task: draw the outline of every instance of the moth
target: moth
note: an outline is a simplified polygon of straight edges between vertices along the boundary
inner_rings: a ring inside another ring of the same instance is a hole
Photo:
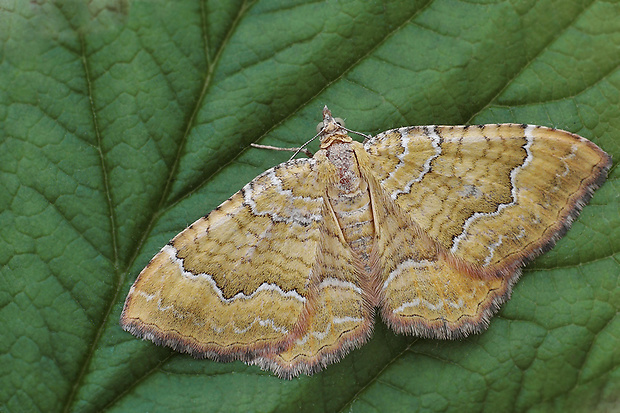
[[[360,143],[348,136],[348,131],[325,106],[319,132],[320,148],[312,158],[288,160],[261,174],[210,213],[198,220],[167,243],[142,271],[129,291],[121,316],[121,327],[137,336],[201,358],[223,361],[239,360],[271,370],[280,377],[290,379],[302,373],[313,374],[365,343],[372,334],[375,310],[393,331],[427,338],[456,339],[486,329],[493,314],[509,298],[522,266],[555,244],[606,177],[612,159],[595,144],[570,132],[522,124],[497,124],[474,126],[413,126],[389,130]]]

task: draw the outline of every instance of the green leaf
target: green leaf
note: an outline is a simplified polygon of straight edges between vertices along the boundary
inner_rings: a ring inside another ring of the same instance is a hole
[[[325,103],[354,130],[372,133],[404,125],[514,122],[539,124],[569,130],[592,140],[618,160],[620,148],[620,3],[600,0],[427,1],[200,1],[100,0],[32,1],[6,0],[0,8],[0,304],[0,411],[88,412],[105,411],[607,411],[620,409],[620,177],[616,160],[607,181],[555,249],[525,268],[523,277],[486,332],[460,341],[427,340],[395,334],[378,321],[371,342],[320,373],[288,381],[238,362],[226,364],[192,358],[140,340],[121,330],[118,321],[124,299],[137,274],[171,237],[216,206],[262,171],[288,158],[288,154],[249,148],[251,142],[284,146],[298,145],[312,136]]]

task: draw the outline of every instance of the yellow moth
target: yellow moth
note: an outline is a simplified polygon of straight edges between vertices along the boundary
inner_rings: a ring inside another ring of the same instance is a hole
[[[612,159],[593,143],[577,135],[545,127],[516,124],[405,127],[386,131],[361,143],[352,140],[326,107],[319,133],[320,149],[312,158],[291,160],[264,172],[205,217],[199,219],[164,246],[139,275],[127,297],[121,319],[122,327],[135,335],[199,357],[221,361],[240,360],[266,368],[285,378],[316,372],[367,341],[372,332],[375,309],[395,332],[434,338],[459,338],[482,330],[509,295],[523,265],[550,247],[563,235],[597,187],[604,181]]]

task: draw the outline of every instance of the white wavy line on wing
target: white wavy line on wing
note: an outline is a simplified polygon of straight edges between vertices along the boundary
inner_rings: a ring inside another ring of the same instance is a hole
[[[518,189],[516,183],[516,177],[520,170],[526,167],[530,163],[533,158],[531,151],[531,146],[533,143],[533,137],[532,132],[535,128],[535,126],[529,125],[524,129],[524,136],[528,142],[523,147],[526,151],[527,156],[522,164],[514,168],[510,173],[511,191],[511,195],[512,201],[504,204],[499,204],[495,211],[488,213],[475,213],[466,220],[463,226],[463,231],[456,237],[450,250],[452,254],[455,253],[460,243],[466,236],[469,228],[473,222],[482,217],[493,216],[499,215],[503,209],[507,208],[516,204],[517,200],[517,193]]]
[[[257,322],[263,327],[267,326],[271,327],[275,331],[285,335],[289,333],[287,328],[276,325],[273,319],[263,319],[259,317],[257,317],[246,327],[241,329],[233,326],[233,331],[238,334],[242,334],[250,330]],[[173,304],[165,306],[161,303],[163,299],[159,298],[158,303],[158,309],[163,312],[172,311],[177,318],[184,319],[186,316],[182,313],[178,312]],[[219,326],[214,323],[211,323],[211,329],[221,334],[229,323]],[[148,294],[139,290],[139,294],[144,297],[149,301],[156,297],[158,294]],[[194,324],[200,326],[204,326],[204,323],[199,323],[194,320]]]
[[[302,303],[306,303],[306,298],[302,296],[294,290],[284,292],[277,284],[264,283],[259,286],[255,291],[248,295],[241,292],[230,298],[225,298],[221,290],[210,274],[204,273],[194,274],[184,269],[184,260],[176,256],[177,249],[170,245],[165,245],[161,251],[169,256],[170,260],[178,266],[184,277],[195,279],[196,278],[201,278],[207,281],[213,288],[220,300],[226,303],[230,303],[239,300],[245,300],[253,298],[257,294],[262,291],[274,291],[287,298],[294,298]]]
[[[421,127],[425,134],[430,140],[431,144],[434,149],[435,153],[426,159],[422,170],[417,177],[412,178],[402,189],[394,191],[390,197],[394,200],[401,194],[409,193],[413,184],[421,181],[430,170],[432,161],[441,155],[442,151],[440,144],[441,138],[435,131],[435,125],[430,125]],[[400,162],[392,172],[391,172],[386,180],[394,177],[394,176],[401,167],[405,165],[404,159],[406,158],[409,153],[409,132],[417,127],[403,127],[398,130],[402,137],[402,145],[404,149],[404,152],[397,156]]]
[[[317,340],[323,340],[330,332],[333,325],[337,324],[341,324],[349,322],[360,323],[365,320],[362,318],[346,316],[347,317],[334,317],[329,323],[324,331],[314,331],[309,333],[305,335],[301,338],[296,341],[296,345],[303,345],[309,340],[310,336],[314,336]]]
[[[382,291],[383,290],[387,289],[388,285],[398,276],[403,272],[401,271],[411,268],[423,268],[429,266],[431,263],[431,261],[427,260],[416,261],[412,259],[408,259],[398,264],[396,268],[392,271],[390,273],[388,277],[385,281],[382,287]]]
[[[350,289],[361,295],[363,292],[361,288],[354,284],[354,283],[333,278],[326,278],[319,284],[318,289],[322,289],[326,287],[335,287],[345,289]]]
[[[314,198],[310,197],[295,196],[290,189],[283,189],[281,179],[276,176],[276,170],[282,166],[277,166],[264,172],[249,183],[243,188],[244,198],[244,203],[249,206],[253,214],[260,216],[269,215],[275,222],[295,223],[304,226],[310,225],[313,222],[320,222],[323,216],[319,213],[315,214],[309,214],[307,209],[303,209],[291,208],[288,212],[288,217],[274,211],[264,210],[259,210],[257,205],[254,199],[255,195],[255,191],[254,187],[261,178],[268,177],[277,192],[283,196],[292,200],[302,200],[310,204],[316,204],[316,210],[321,211],[323,199],[320,195]],[[306,163],[315,164],[316,160],[311,158],[291,161],[297,163]]]
[[[263,319],[257,316],[248,326],[242,329],[235,327],[233,329],[234,333],[241,334],[247,332],[257,321],[262,327],[269,326],[275,331],[284,334],[288,334],[288,330],[284,327],[277,326],[272,319]]]

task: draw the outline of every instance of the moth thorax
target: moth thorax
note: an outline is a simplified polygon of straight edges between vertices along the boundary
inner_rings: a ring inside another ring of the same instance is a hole
[[[337,172],[337,177],[336,186],[337,192],[342,192],[347,193],[354,192],[359,187],[361,178],[356,158],[350,144],[346,143],[333,143],[327,150],[327,157],[336,168]]]
[[[327,157],[337,169],[338,179],[328,191],[329,199],[338,221],[340,227],[347,242],[351,247],[364,260],[368,259],[374,236],[374,226],[368,185],[361,175],[355,154],[349,144],[334,144],[328,148]]]

